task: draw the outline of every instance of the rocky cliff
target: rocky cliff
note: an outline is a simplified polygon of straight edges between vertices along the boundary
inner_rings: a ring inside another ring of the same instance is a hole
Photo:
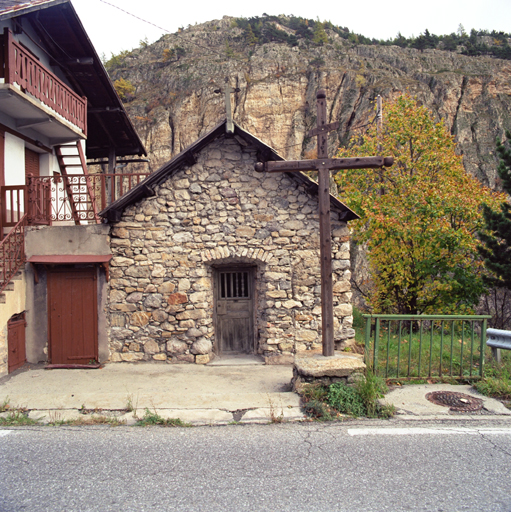
[[[328,42],[320,45],[304,39],[295,40],[295,47],[283,42],[251,43],[232,17],[190,27],[175,34],[164,36],[152,45],[141,44],[140,48],[112,58],[107,67],[114,81],[123,78],[134,86],[134,92],[125,94],[127,108],[150,154],[150,171],[154,170],[225,118],[224,95],[214,91],[224,87],[226,78],[239,91],[232,94],[233,118],[243,127],[276,149],[286,158],[302,158],[314,150],[315,142],[305,135],[315,124],[315,91],[321,87],[327,90],[329,119],[341,121],[338,131],[331,134],[330,152],[353,135],[359,134],[375,117],[374,99],[379,93],[385,101],[405,91],[416,96],[442,119],[456,138],[467,170],[486,184],[494,187],[496,178],[495,138],[503,136],[504,127],[511,127],[511,62],[490,57],[472,57],[441,50],[420,50],[390,46],[357,45],[341,37],[335,31],[327,29]],[[276,30],[293,36],[293,30],[274,22]]]

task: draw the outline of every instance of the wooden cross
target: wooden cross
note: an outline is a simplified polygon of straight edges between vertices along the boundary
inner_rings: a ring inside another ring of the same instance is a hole
[[[285,172],[318,171],[318,182],[320,233],[321,285],[322,329],[322,347],[324,356],[334,356],[333,296],[331,231],[329,182],[330,182],[330,170],[351,169],[380,168],[393,165],[393,158],[376,156],[357,158],[344,158],[340,159],[328,158],[327,145],[327,133],[339,127],[339,121],[327,124],[326,101],[326,92],[320,89],[317,93],[317,127],[308,133],[308,137],[317,136],[318,159],[295,161],[277,161],[259,162],[254,165],[257,172]]]
[[[231,102],[231,93],[241,92],[241,89],[236,87],[237,88],[232,89],[230,85],[228,77],[225,77],[225,86],[224,90],[226,111],[226,133],[230,134],[234,134],[234,127],[232,115]],[[218,94],[222,92],[222,89],[216,89],[214,92]]]

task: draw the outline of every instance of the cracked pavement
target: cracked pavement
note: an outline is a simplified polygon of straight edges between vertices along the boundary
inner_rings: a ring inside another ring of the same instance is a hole
[[[332,511],[511,511],[511,483],[506,476],[511,469],[511,426],[504,418],[483,423],[460,419],[455,427],[448,420],[411,422],[403,420],[351,420],[339,423],[292,423],[276,425],[241,425],[187,428],[36,427],[0,430],[0,474],[0,510],[99,511],[135,510],[140,511]]]

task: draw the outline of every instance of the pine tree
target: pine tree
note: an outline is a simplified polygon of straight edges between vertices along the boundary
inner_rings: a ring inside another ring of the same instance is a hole
[[[314,26],[313,38],[313,42],[318,45],[322,46],[324,44],[328,43],[328,37],[324,28],[324,25],[318,20]]]
[[[494,287],[511,289],[511,205],[508,201],[500,205],[500,211],[495,211],[486,205],[483,211],[487,232],[480,232],[479,236],[484,245],[479,247],[479,252],[483,256],[486,267],[493,275],[485,278],[487,284]],[[497,140],[497,149],[500,159],[498,170],[504,191],[511,195],[511,149],[501,142]],[[506,130],[506,138],[511,141],[511,132]]]

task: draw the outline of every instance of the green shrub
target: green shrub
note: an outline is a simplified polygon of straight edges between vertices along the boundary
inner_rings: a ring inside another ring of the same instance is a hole
[[[357,417],[362,416],[366,416],[367,410],[359,393],[355,388],[347,385],[345,383],[339,382],[331,385],[328,392],[328,402],[330,405],[341,413]]]

